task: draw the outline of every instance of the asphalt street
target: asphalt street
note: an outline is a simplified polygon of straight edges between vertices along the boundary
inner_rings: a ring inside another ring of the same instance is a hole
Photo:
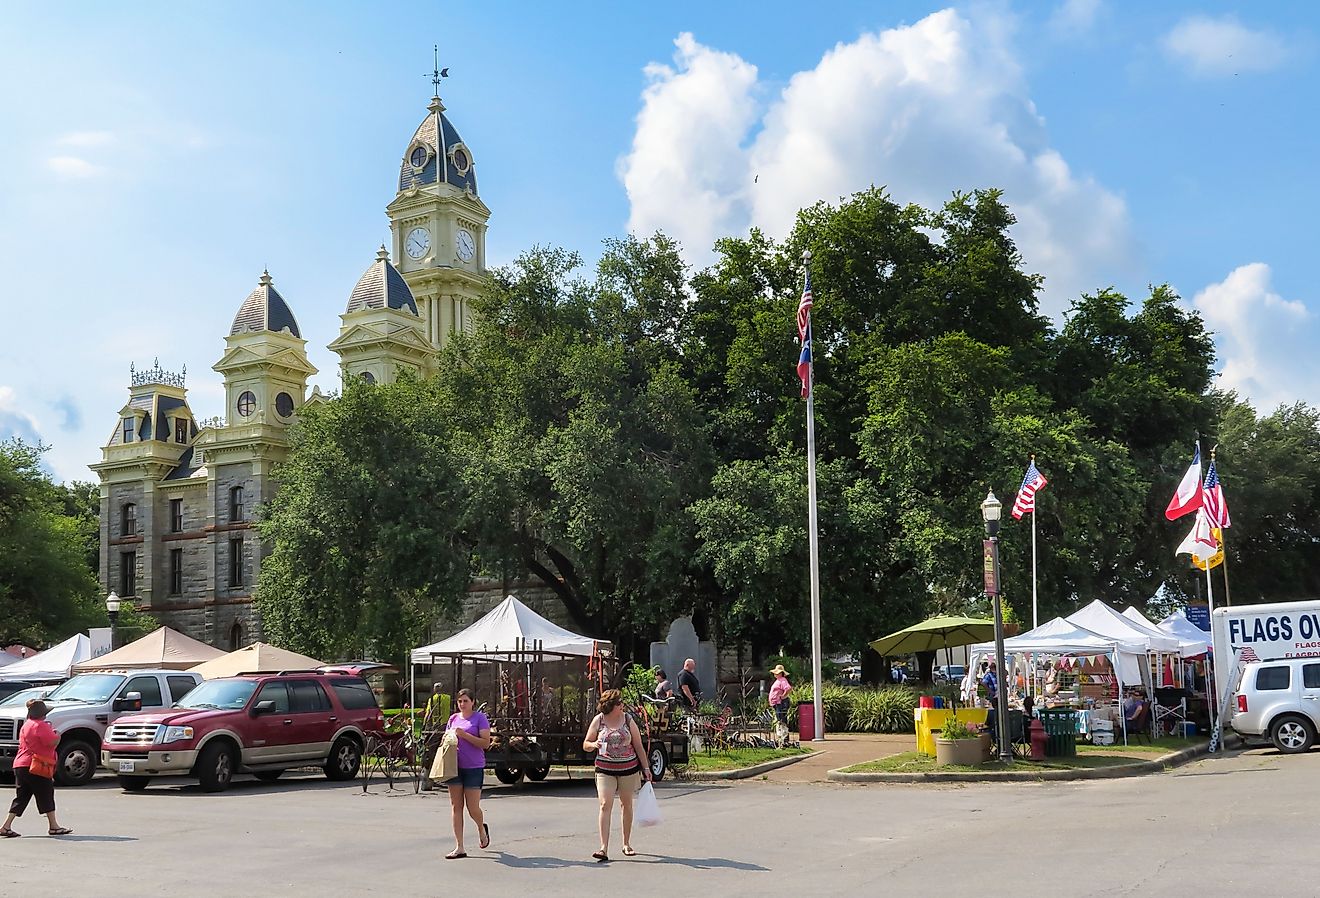
[[[785,784],[750,781],[716,785],[664,784],[660,792],[665,823],[635,834],[636,859],[621,857],[616,833],[610,865],[594,864],[595,793],[588,781],[490,788],[484,800],[494,844],[482,853],[471,836],[466,860],[443,860],[452,845],[447,798],[440,793],[363,793],[358,784],[335,785],[308,774],[269,785],[245,778],[224,794],[206,795],[192,787],[156,786],[141,794],[122,794],[110,780],[57,793],[61,820],[77,832],[69,838],[48,838],[34,808],[15,826],[25,837],[0,841],[0,894],[35,896],[251,895],[308,896],[495,894],[579,895],[623,888],[633,894],[702,895],[950,894],[1008,896],[1320,894],[1320,860],[1311,843],[1320,784],[1320,752],[1294,757],[1256,749],[1197,762],[1172,773],[1124,780],[1038,784],[973,784],[952,786]]]

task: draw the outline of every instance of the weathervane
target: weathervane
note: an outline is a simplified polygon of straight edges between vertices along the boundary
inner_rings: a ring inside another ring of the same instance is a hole
[[[434,47],[434,65],[431,79],[434,87],[434,92],[435,96],[439,97],[439,87],[442,79],[447,78],[449,72],[448,67],[441,69],[438,63],[438,43]]]

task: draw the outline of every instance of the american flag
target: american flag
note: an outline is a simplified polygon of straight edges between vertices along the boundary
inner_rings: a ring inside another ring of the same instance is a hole
[[[797,324],[800,342],[804,344],[808,342],[808,336],[810,325],[810,315],[813,303],[813,294],[811,284],[810,269],[806,271],[804,287],[797,312]]]
[[[1206,516],[1212,528],[1221,529],[1231,526],[1231,522],[1221,482],[1218,477],[1213,455],[1202,489],[1202,506],[1205,510]]]
[[[1239,650],[1239,658],[1242,663],[1256,662],[1260,660],[1258,656],[1251,647],[1244,647]]]
[[[1035,464],[1033,456],[1027,469],[1013,508],[1012,514],[1015,519],[1021,519],[1026,513],[1034,513],[1034,496],[1037,491],[1047,485],[1048,481],[1038,470]]]

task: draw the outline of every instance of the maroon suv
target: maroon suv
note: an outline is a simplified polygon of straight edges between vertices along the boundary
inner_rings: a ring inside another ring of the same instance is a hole
[[[259,779],[273,781],[289,768],[320,766],[331,780],[352,779],[360,767],[365,734],[383,730],[383,718],[369,685],[359,676],[342,673],[309,671],[272,674],[249,674],[205,681],[170,708],[121,717],[110,727],[102,744],[101,765],[118,774],[120,785],[129,792],[144,789],[153,777],[180,776],[196,778],[206,791],[225,790],[236,773],[254,773]]]

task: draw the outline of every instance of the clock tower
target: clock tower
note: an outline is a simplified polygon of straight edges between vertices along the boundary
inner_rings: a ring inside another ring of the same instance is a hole
[[[445,107],[438,94],[433,96],[427,114],[406,147],[401,163],[397,196],[386,208],[391,223],[393,257],[413,296],[426,338],[436,350],[444,345],[453,331],[470,331],[475,327],[471,302],[484,288],[486,276],[485,241],[490,211],[478,195],[473,155],[445,114]]]

